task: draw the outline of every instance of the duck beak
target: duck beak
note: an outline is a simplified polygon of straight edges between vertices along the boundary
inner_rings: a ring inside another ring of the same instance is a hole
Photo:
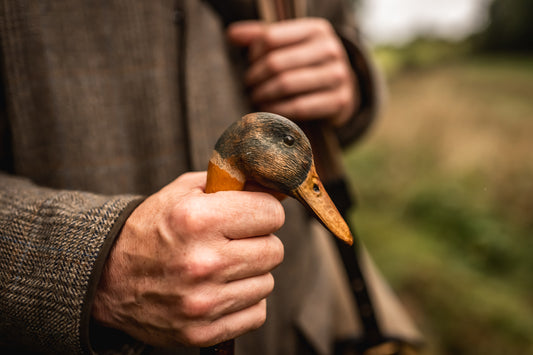
[[[310,210],[311,210],[317,219],[332,233],[337,237],[349,245],[353,245],[353,237],[348,226],[326,191],[316,172],[316,169],[313,163],[306,178],[301,185],[292,191],[293,196],[297,199]]]

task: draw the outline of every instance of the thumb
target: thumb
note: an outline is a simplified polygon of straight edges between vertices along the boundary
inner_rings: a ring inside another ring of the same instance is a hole
[[[181,175],[173,181],[161,189],[164,190],[171,190],[175,192],[185,192],[193,190],[197,190],[199,192],[203,192],[205,189],[207,177],[207,171],[203,171],[201,172],[188,172]]]
[[[260,192],[265,192],[271,195],[280,201],[281,201],[288,197],[288,196],[282,193],[272,189],[267,188],[253,181],[247,181],[244,188],[245,191]]]
[[[232,24],[228,27],[227,34],[228,38],[232,44],[239,46],[250,46],[253,42],[262,37],[265,31],[265,23],[258,21],[249,20],[251,21],[242,21],[236,22]]]

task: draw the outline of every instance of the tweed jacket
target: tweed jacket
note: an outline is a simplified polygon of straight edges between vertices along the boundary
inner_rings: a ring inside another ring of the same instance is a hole
[[[228,45],[224,36],[224,24],[237,19],[253,17],[255,13],[248,0],[234,0],[235,18],[222,15],[206,1],[196,0],[123,1],[119,0],[51,0],[47,1],[5,0],[0,8],[1,83],[0,124],[0,352],[86,353],[112,351],[133,352],[147,348],[123,334],[93,324],[90,315],[92,300],[108,253],[125,220],[142,199],[186,171],[204,170],[217,137],[235,119],[253,110],[242,85],[243,54]],[[237,340],[237,350],[242,353],[299,354],[304,343],[318,353],[329,354],[333,339],[341,334],[358,334],[353,305],[348,298],[334,253],[317,252],[329,248],[324,240],[313,237],[308,215],[293,201],[285,201],[287,224],[278,234],[285,244],[285,262],[275,271],[276,289],[268,301],[269,317],[264,327]],[[355,70],[359,74],[363,100],[362,108],[338,136],[344,145],[359,135],[368,124],[377,104],[370,67],[362,54],[350,16],[336,0],[319,2],[311,1],[311,14],[324,16],[332,21],[344,40]],[[190,349],[175,349],[175,353],[187,353]]]

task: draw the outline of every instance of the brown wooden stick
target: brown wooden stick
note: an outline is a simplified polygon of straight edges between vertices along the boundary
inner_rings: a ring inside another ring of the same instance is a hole
[[[307,14],[307,1],[305,0],[293,0],[292,4],[293,6],[293,16],[294,18],[298,18],[305,17]]]
[[[200,355],[234,355],[234,339],[231,339],[224,342],[215,345],[210,347],[200,349]]]
[[[268,23],[271,23],[277,21],[277,13],[274,4],[274,0],[257,0],[259,15],[262,20]]]
[[[214,193],[219,191],[238,190],[242,190],[244,184],[233,180],[227,173],[220,169],[217,165],[212,163],[213,157],[208,166],[208,171],[205,192],[208,193]],[[200,349],[200,355],[234,355],[234,338],[209,347]]]
[[[306,0],[257,0],[259,14],[262,20],[269,23],[294,17],[295,16],[305,16]],[[210,347],[201,349],[201,355],[234,355],[234,339],[229,340]],[[217,187],[215,182],[211,182],[208,178],[208,186],[206,186],[206,191],[213,192],[220,191],[219,187]]]
[[[339,191],[335,203],[349,201],[340,213],[346,218],[350,201],[350,193],[347,188],[344,167],[342,161],[342,150],[337,139],[333,127],[326,121],[309,121],[299,124],[310,140],[314,154],[314,158],[317,171],[323,182]],[[359,263],[359,245],[356,249],[350,248],[336,240],[336,244],[349,279],[352,293],[355,301],[359,309],[367,309],[372,311],[367,313],[359,312],[360,319],[363,327],[365,339],[372,346],[382,342],[383,338],[379,324],[375,315],[374,307],[363,271]],[[273,11],[277,14],[277,21],[289,18],[307,17],[307,0],[286,0],[292,3],[290,17],[283,16],[288,12],[279,9],[270,10],[269,17]],[[273,0],[257,0],[261,3],[268,3],[271,9]]]

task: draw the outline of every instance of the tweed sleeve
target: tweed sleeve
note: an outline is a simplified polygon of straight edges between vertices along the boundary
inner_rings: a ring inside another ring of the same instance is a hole
[[[346,0],[309,0],[309,15],[324,18],[329,20],[343,44],[357,79],[359,108],[353,115],[346,124],[336,130],[341,146],[346,146],[358,139],[371,125],[377,115],[382,102],[383,92],[383,84],[380,76],[375,66],[370,53],[356,22],[355,10],[353,4]]]
[[[357,80],[358,91],[360,96],[360,102],[359,107],[351,118],[344,126],[340,127],[336,130],[341,145],[346,146],[354,141],[367,131],[376,117],[382,104],[383,92],[383,84],[378,72],[375,67],[370,54],[361,37],[357,30],[349,26],[344,26],[336,28],[345,48]]]
[[[59,354],[64,353],[73,354],[90,352],[88,337],[92,299],[106,258],[115,237],[118,233],[123,222],[139,202],[139,196],[104,196],[87,193],[49,189],[35,186],[29,181],[0,174],[0,348]]]

